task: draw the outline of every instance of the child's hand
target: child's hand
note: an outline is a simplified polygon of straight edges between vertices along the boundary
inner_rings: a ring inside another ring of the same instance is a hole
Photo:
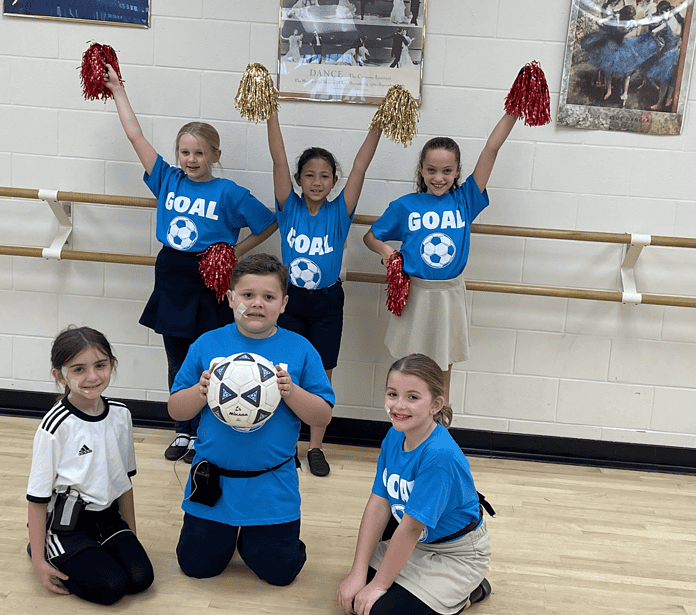
[[[382,596],[387,593],[385,589],[377,588],[372,582],[359,591],[354,598],[354,608],[353,612],[357,615],[369,615],[371,609],[375,602]]]
[[[353,601],[357,593],[365,587],[365,578],[360,578],[351,574],[342,581],[336,592],[336,600],[339,607],[346,615],[351,615],[354,613],[353,606]]]
[[[36,561],[32,558],[32,562],[37,576],[42,586],[49,591],[53,593],[66,595],[70,593],[63,585],[61,581],[69,579],[69,577],[49,564],[45,559],[41,558]]]
[[[113,92],[118,88],[122,88],[123,86],[120,82],[117,74],[115,70],[108,62],[105,66],[104,77],[105,87],[106,87]]]
[[[210,384],[210,380],[212,372],[218,363],[212,363],[209,369],[202,372],[201,376],[199,380],[199,392],[203,399],[207,401],[208,389]]]
[[[382,254],[382,258],[381,263],[388,269],[389,260],[396,250],[387,244],[385,244],[385,249]]]
[[[277,382],[280,393],[282,397],[286,399],[291,396],[294,388],[294,384],[290,375],[282,365],[276,365],[277,375]]]

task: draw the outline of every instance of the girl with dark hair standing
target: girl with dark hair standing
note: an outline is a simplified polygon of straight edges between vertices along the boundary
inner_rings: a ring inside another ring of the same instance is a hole
[[[135,534],[136,528],[131,478],[136,472],[131,415],[126,405],[101,396],[109,383],[116,359],[104,335],[88,327],[73,328],[61,332],[53,343],[51,355],[52,376],[66,390],[55,405],[45,416],[35,434],[31,468],[27,491],[28,508],[29,550],[37,577],[48,591],[58,594],[72,593],[85,600],[104,605],[114,604],[125,595],[140,593],[152,585],[154,574],[149,558]]]
[[[377,148],[382,131],[369,131],[357,154],[344,188],[334,200],[327,199],[338,180],[337,164],[333,155],[325,149],[316,147],[305,150],[298,160],[296,174],[291,175],[277,113],[267,121],[269,147],[272,159],[277,221],[280,227],[282,259],[289,269],[290,279],[287,308],[278,321],[279,326],[298,333],[309,340],[319,353],[329,379],[337,363],[342,333],[344,294],[339,276],[342,264],[344,246],[361,192],[366,172]],[[331,469],[321,449],[325,428],[311,427],[308,457],[310,471],[317,476],[327,476]],[[300,196],[294,191],[293,178],[301,190]]]

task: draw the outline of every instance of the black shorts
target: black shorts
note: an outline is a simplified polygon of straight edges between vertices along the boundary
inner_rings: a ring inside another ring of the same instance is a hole
[[[127,535],[133,535],[129,526],[122,518],[119,511],[118,501],[114,501],[109,508],[99,511],[92,511],[86,510],[81,513],[75,529],[71,531],[62,531],[54,532],[47,530],[45,545],[45,554],[47,561],[59,568],[61,564],[80,552],[89,548],[102,546],[108,542],[113,542]],[[48,515],[49,520],[52,515]]]
[[[312,290],[307,290],[289,284],[288,293],[289,298],[284,313],[278,318],[278,325],[283,328],[297,333],[308,339],[320,355],[324,369],[329,370],[336,367],[340,348],[343,324],[344,293],[341,281],[339,280],[330,287]]]

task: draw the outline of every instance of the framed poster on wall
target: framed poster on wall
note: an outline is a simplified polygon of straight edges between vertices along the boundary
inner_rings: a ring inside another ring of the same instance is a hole
[[[693,0],[572,0],[571,11],[557,121],[559,125],[581,128],[639,132],[650,134],[671,135],[680,133],[687,100],[688,88],[694,52]]]
[[[4,0],[3,14],[11,16],[99,23],[148,28],[150,19],[149,0]]]
[[[279,44],[278,49],[278,87],[281,98],[378,104],[392,85],[401,84],[420,103],[425,32],[426,0],[280,0]]]

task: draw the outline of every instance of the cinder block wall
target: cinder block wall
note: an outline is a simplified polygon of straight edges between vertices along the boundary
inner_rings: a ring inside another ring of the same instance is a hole
[[[199,118],[214,124],[222,134],[224,175],[247,187],[271,208],[272,188],[264,125],[253,125],[239,116],[232,103],[241,73],[249,61],[262,62],[275,73],[278,17],[277,0],[172,0],[152,3],[152,27],[148,30],[1,17],[0,31],[0,185],[146,196],[141,168],[118,123],[113,104],[82,100],[77,68],[89,40],[110,44],[117,50],[130,97],[145,133],[159,152],[172,162],[174,135],[184,122]],[[507,432],[689,447],[696,445],[696,368],[696,310],[484,293],[469,293],[474,359],[456,366],[452,389],[457,426]],[[688,236],[696,235],[696,210],[691,172],[696,162],[696,133],[688,112],[682,136],[668,137],[564,129],[555,125],[534,129],[518,125],[500,154],[489,187],[492,204],[477,221],[492,224]],[[418,136],[409,149],[384,140],[370,169],[358,212],[379,215],[390,200],[410,190],[418,151],[426,139],[439,133],[455,137],[463,148],[463,170],[470,173],[487,136],[502,113],[503,98],[522,64],[536,58],[545,68],[556,112],[570,1],[429,0],[422,112]],[[116,347],[120,367],[111,394],[146,400],[166,400],[165,358],[159,337],[136,323],[154,282],[152,268],[0,256],[0,389],[53,391],[47,355],[55,332],[69,324],[89,324],[105,331]],[[619,246],[474,235],[467,279],[610,289],[617,289],[622,252]],[[390,357],[382,343],[387,320],[383,289],[375,284],[347,283],[344,342],[334,381],[337,394],[336,415],[382,420],[382,389]],[[375,107],[304,102],[282,102],[281,118],[290,159],[308,145],[321,144],[336,152],[347,173]],[[156,254],[153,211],[120,207],[75,205],[73,249]],[[643,252],[636,273],[640,292],[696,295],[694,251],[651,247]],[[35,201],[0,199],[0,244],[48,246],[57,227],[46,204]],[[363,227],[354,227],[347,246],[347,270],[380,272],[376,257],[362,246]],[[278,235],[263,248],[278,254]]]

